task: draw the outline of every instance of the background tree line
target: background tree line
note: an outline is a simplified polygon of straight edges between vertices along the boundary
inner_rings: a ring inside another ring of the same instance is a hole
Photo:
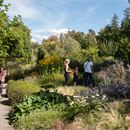
[[[111,23],[102,28],[98,33],[97,35],[94,30],[90,29],[89,29],[88,33],[80,32],[73,30],[67,32],[69,33],[65,34],[61,34],[59,37],[55,36],[50,36],[47,40],[43,39],[42,44],[34,43],[31,42],[30,29],[25,25],[24,24],[21,18],[21,16],[15,16],[11,21],[8,17],[7,13],[9,6],[10,5],[5,5],[3,4],[3,0],[0,0],[0,64],[5,66],[8,62],[12,62],[18,64],[27,64],[35,60],[37,64],[42,66],[47,72],[52,71],[61,71],[61,67],[65,58],[70,58],[76,65],[84,63],[88,58],[91,58],[94,62],[98,62],[100,61],[105,57],[111,57],[114,59],[122,60],[126,63],[130,63],[130,7],[126,8],[124,11],[124,17],[121,22],[121,24],[119,24],[118,16],[115,13],[111,20]]]

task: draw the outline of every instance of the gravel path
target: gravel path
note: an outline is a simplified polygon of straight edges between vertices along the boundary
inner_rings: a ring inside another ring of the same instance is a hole
[[[8,121],[7,117],[8,118],[9,109],[8,102],[8,98],[2,98],[4,97],[0,98],[0,130],[15,130],[9,125]]]

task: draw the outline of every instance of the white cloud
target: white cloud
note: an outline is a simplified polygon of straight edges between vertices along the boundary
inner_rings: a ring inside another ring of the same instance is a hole
[[[8,15],[9,13],[10,16],[19,15],[20,15],[24,18],[31,19],[35,19],[40,16],[40,12],[35,8],[33,6],[30,0],[6,0],[6,3],[10,3],[11,5],[9,9]]]
[[[40,42],[44,39],[48,39],[47,38],[52,35],[59,36],[60,36],[61,33],[65,34],[69,31],[68,30],[67,28],[60,28],[58,29],[50,29],[46,30],[42,29],[33,30],[31,34],[32,36],[32,41],[42,43]]]
[[[39,34],[35,34],[33,35],[32,33],[32,39],[30,39],[34,42],[36,42],[41,43],[43,39],[47,39],[49,37],[47,35]]]
[[[31,20],[28,23],[28,27],[33,31],[31,32],[32,40],[36,42],[40,42],[44,39],[42,38],[47,38],[51,35],[55,35],[59,36],[61,33],[65,33],[69,30],[67,28],[63,28],[64,23],[70,14],[69,13],[66,9],[65,4],[67,4],[70,2],[75,2],[79,0],[70,0],[72,1],[66,0],[46,0],[42,1],[34,0],[6,0],[6,3],[11,3],[8,14],[13,17],[15,15],[21,15],[26,25],[26,21],[27,21]],[[83,17],[82,17],[77,21],[76,22],[77,24],[82,22],[86,17],[94,12],[98,7],[97,5],[93,6],[88,7],[84,13]],[[92,0],[82,0],[82,2],[87,2]],[[33,25],[29,24],[29,23],[33,23]]]
[[[68,29],[66,28],[62,28],[58,29],[51,29],[47,31],[55,35],[58,35],[62,33],[66,34],[68,31]]]
[[[8,15],[12,17],[15,15],[21,15],[24,21],[29,21],[29,20],[35,25],[28,25],[28,27],[32,30],[31,32],[32,40],[36,42],[40,42],[44,39],[43,38],[47,39],[49,35],[59,35],[60,33],[66,31],[63,29],[55,29],[58,28],[62,28],[63,24],[66,19],[66,12],[63,11],[64,7],[64,4],[67,2],[64,0],[60,0],[62,1],[56,0],[57,2],[52,1],[54,0],[50,0],[50,2],[47,1],[49,0],[41,1],[36,1],[34,0],[32,3],[32,0],[6,0],[6,3],[10,3],[11,5],[9,9]],[[62,8],[62,12],[61,10]],[[53,8],[50,8],[51,7]]]

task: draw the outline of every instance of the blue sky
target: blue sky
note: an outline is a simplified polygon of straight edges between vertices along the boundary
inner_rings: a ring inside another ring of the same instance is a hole
[[[11,18],[15,15],[21,15],[24,22],[31,30],[31,34],[33,42],[34,41],[41,42],[43,38],[47,38],[50,35],[58,35],[63,32],[67,32],[68,29],[72,30],[73,29],[77,31],[82,31],[86,33],[88,32],[88,29],[92,29],[96,31],[97,32],[106,25],[110,23],[112,17],[113,17],[114,13],[118,15],[119,21],[121,21],[123,17],[123,12],[125,8],[129,7],[128,0],[4,0],[8,3],[11,3],[11,6],[8,12],[9,17]]]

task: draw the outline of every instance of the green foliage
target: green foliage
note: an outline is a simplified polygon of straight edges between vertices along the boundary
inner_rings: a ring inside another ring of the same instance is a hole
[[[26,96],[20,103],[14,105],[12,110],[9,115],[10,122],[14,124],[17,123],[18,120],[21,120],[21,117],[25,117],[28,115],[32,116],[30,115],[30,111],[31,112],[38,109],[43,110],[43,111],[53,109],[56,111],[60,111],[62,116],[62,120],[67,121],[73,121],[78,115],[88,113],[93,110],[94,111],[99,111],[103,106],[102,102],[101,102],[95,98],[91,98],[91,100],[89,101],[86,100],[86,98],[73,99],[72,97],[63,96],[63,95],[56,92],[49,92],[48,90],[46,91],[42,91],[38,93],[34,94],[30,96]]]
[[[107,43],[100,43],[99,46],[99,51],[100,49],[99,54],[102,56],[115,56],[116,52],[117,53],[119,46],[119,44],[118,43],[114,43],[111,42]]]
[[[7,61],[14,61],[19,63],[17,64],[21,64],[29,62],[31,57],[31,50],[30,35],[30,31],[24,24],[21,19],[21,16],[16,17],[16,16],[12,19],[14,20],[9,20],[7,15],[8,7],[10,5],[4,5],[2,0],[0,6],[0,65],[5,65]]]
[[[88,34],[86,34],[82,32],[76,32],[73,30],[74,31],[69,31],[67,35],[67,38],[69,36],[73,39],[74,39],[79,42],[79,43],[81,47],[81,49],[85,49],[89,46],[91,45],[95,45],[97,43],[95,35],[95,32],[94,31],[90,29]]]
[[[74,57],[78,55],[76,54],[78,54],[80,50],[80,46],[78,42],[75,40],[69,37],[64,41],[63,42],[64,55],[63,53],[61,54],[65,56],[63,57]]]
[[[83,49],[87,47],[88,46],[85,34],[82,32],[76,32],[73,30],[74,31],[69,31],[67,35],[68,36],[69,36],[73,39],[74,39],[79,42],[79,43],[81,47],[81,49]]]
[[[27,82],[23,81],[19,81],[21,80],[17,81],[9,81],[8,84],[8,96],[9,100],[11,103],[12,104],[13,104],[20,101],[20,100],[24,98],[25,95],[30,95],[32,93],[37,92],[41,89],[39,87]]]
[[[38,48],[37,59],[37,64],[38,62],[39,61],[41,60],[44,59],[45,55],[45,50],[41,47]]]
[[[122,39],[117,52],[116,53],[115,57],[118,57],[118,59],[122,60],[126,63],[129,63],[130,61],[130,40],[129,42],[128,38],[122,38]]]
[[[4,60],[8,55],[7,50],[8,46],[4,44],[3,43],[4,38],[7,36],[8,30],[7,26],[8,22],[8,17],[6,13],[8,9],[8,6],[10,5],[5,5],[3,2],[5,1],[1,0],[0,3],[0,65],[4,65],[5,64],[5,60]]]
[[[43,44],[44,48],[46,49],[49,54],[59,55],[59,56],[63,58],[63,57],[67,58],[65,57],[72,57],[76,55],[77,55],[80,50],[80,46],[78,42],[70,37],[65,37],[63,40],[58,42],[54,41],[48,42],[48,41]]]
[[[44,87],[46,84],[52,84],[54,86],[58,86],[62,84],[64,80],[64,75],[63,74],[55,73],[50,74],[52,75],[47,74],[49,75],[44,75],[40,78],[42,78],[42,83],[40,84],[43,84]]]
[[[80,60],[83,64],[87,59],[92,59],[92,61],[97,62],[99,57],[98,58],[98,53],[99,49],[97,47],[91,46],[86,49],[82,49],[80,53]]]
[[[41,91],[41,92],[34,94],[30,96],[26,96],[22,101],[23,102],[14,105],[12,110],[9,115],[10,121],[12,123],[16,122],[22,115],[26,115],[30,113],[32,110],[39,109],[43,108],[47,110],[50,108],[54,107],[54,105],[58,104],[62,104],[64,103],[66,105],[69,103],[67,97],[62,95],[63,94],[56,93],[58,92]]]
[[[11,34],[11,37],[9,37],[10,35],[8,35],[7,41],[6,39],[5,44],[7,44],[9,46],[8,53],[10,53],[10,57],[7,58],[11,59],[9,58],[14,58],[14,60],[20,64],[24,62],[29,62],[31,57],[31,47],[30,38],[31,38],[30,34],[30,30],[26,27],[22,21],[20,16],[16,17],[16,15],[11,22],[10,20],[9,27],[9,33]]]
[[[115,13],[114,15],[111,22],[112,29],[114,30],[118,29],[119,24],[118,26],[119,23],[118,20],[118,17]]]
[[[50,129],[54,127],[57,121],[59,121],[61,117],[60,116],[60,111],[58,111],[50,109],[51,110],[38,110],[31,112],[28,116],[24,117],[26,116],[22,116],[18,121],[17,126],[19,130],[26,129],[24,130],[32,129],[30,130],[43,129]]]
[[[56,74],[56,72],[59,73],[63,68],[62,69],[63,65],[63,60],[60,56],[56,55],[52,54],[54,55],[49,55],[44,58],[43,60],[39,61],[40,65],[42,68],[41,69],[41,73],[43,70],[43,73],[47,75],[47,74],[51,74],[55,72]]]

